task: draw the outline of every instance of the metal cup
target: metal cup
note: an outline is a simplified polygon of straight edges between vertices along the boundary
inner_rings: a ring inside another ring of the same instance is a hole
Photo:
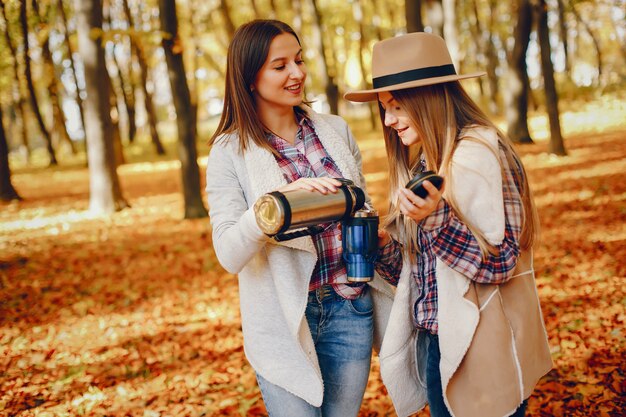
[[[366,282],[372,280],[374,276],[374,264],[378,250],[378,235],[379,217],[377,211],[372,209],[363,209],[358,211],[351,217],[342,222],[342,241],[343,257],[346,267],[347,276],[349,282]]]

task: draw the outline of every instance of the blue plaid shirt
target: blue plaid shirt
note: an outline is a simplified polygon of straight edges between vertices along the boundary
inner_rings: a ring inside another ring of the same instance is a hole
[[[503,193],[505,216],[505,232],[503,241],[497,246],[498,254],[489,254],[484,261],[477,241],[467,226],[458,219],[446,200],[442,198],[436,210],[418,224],[418,243],[420,251],[417,255],[417,263],[411,266],[411,276],[417,283],[418,293],[414,305],[414,322],[417,328],[424,329],[433,334],[438,334],[438,297],[436,273],[436,258],[470,279],[479,283],[496,284],[504,283],[509,279],[516,265],[520,250],[519,245],[522,217],[522,203],[518,192],[519,186],[515,181],[502,151],[500,158],[504,163]],[[402,266],[401,245],[398,241],[393,240],[380,250],[376,268],[380,275],[394,285],[397,285]],[[521,173],[521,166],[515,168]]]

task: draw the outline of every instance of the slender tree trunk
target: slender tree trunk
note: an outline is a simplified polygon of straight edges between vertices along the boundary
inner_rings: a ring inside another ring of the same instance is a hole
[[[415,32],[424,32],[424,26],[422,16],[422,0],[405,0],[405,6],[406,28],[408,33]]]
[[[315,22],[313,28],[315,43],[322,59],[321,72],[323,79],[325,79],[325,91],[331,114],[338,114],[338,108],[339,92],[338,87],[333,75],[331,74],[326,56],[326,50],[324,38],[323,23],[323,19],[321,11],[318,6],[317,0],[310,0],[314,10]]]
[[[9,153],[8,145],[4,128],[2,109],[0,105],[0,200],[4,201],[21,200],[21,198],[15,189],[11,180],[11,174],[8,155]]]
[[[509,59],[508,82],[507,109],[508,135],[514,142],[521,143],[533,143],[529,132],[527,119],[528,115],[528,99],[529,83],[526,64],[526,55],[530,38],[530,34],[532,26],[532,10],[529,0],[517,0],[517,22],[514,31],[514,47]]]
[[[568,38],[566,23],[566,16],[564,0],[557,0],[558,11],[558,15],[559,33],[564,54],[565,68],[567,75],[571,74],[571,69],[569,53]]]
[[[23,51],[25,67],[25,76],[29,93],[31,108],[37,121],[39,129],[43,136],[50,159],[50,165],[58,165],[55,152],[52,146],[52,142],[50,134],[44,123],[43,119],[37,99],[34,85],[32,77],[31,62],[29,54],[28,24],[27,21],[27,5],[26,0],[21,0],[20,5],[20,21],[22,29],[24,51]]]
[[[196,136],[200,135],[197,124],[200,120],[199,107],[199,99],[200,81],[197,75],[197,71],[200,66],[198,52],[199,52],[197,27],[200,25],[196,18],[198,14],[196,9],[194,0],[189,0],[188,7],[190,8],[191,32],[190,36],[192,55],[192,59],[193,67],[191,72],[193,75],[193,83],[190,89],[190,94],[192,109],[196,123]]]
[[[577,20],[585,29],[591,38],[595,49],[597,58],[598,74],[598,82],[601,82],[604,69],[603,68],[603,64],[602,49],[598,37],[576,9],[575,5],[571,3],[571,9]]]
[[[229,39],[233,38],[236,28],[231,16],[230,6],[227,0],[220,0],[219,8],[222,16],[224,27],[226,30]]]
[[[15,47],[11,38],[9,28],[9,21],[7,18],[4,1],[0,0],[0,7],[5,26],[4,36],[12,58],[12,65],[14,73],[15,81],[13,85],[13,100],[21,121],[21,137],[22,145],[28,161],[30,158],[30,149],[28,129],[28,124],[26,120],[26,113],[24,96],[22,93],[22,84],[19,67],[19,63]]]
[[[115,141],[118,166],[126,162],[123,153],[123,148],[121,140],[122,134],[119,118],[122,110],[117,99],[118,93],[122,100],[126,113],[128,125],[128,142],[133,143],[136,134],[135,111],[135,100],[132,82],[129,75],[130,86],[128,85],[123,71],[116,54],[116,50],[120,45],[116,42],[117,38],[115,35],[110,41],[112,47],[110,51],[110,63],[109,68],[114,67],[115,71],[114,77],[109,76],[112,82],[114,78],[119,80],[119,90],[112,86],[111,90],[115,93],[112,105],[116,105],[118,118],[113,120],[114,123],[119,130],[118,134]],[[104,0],[103,5],[103,13],[106,24],[105,30],[112,30],[111,5],[109,0]]]
[[[63,29],[63,39],[67,49],[71,72],[75,89],[75,99],[78,106],[81,121],[81,125],[85,134],[85,144],[87,143],[86,138],[86,132],[83,100],[81,96],[81,90],[78,81],[77,73],[75,67],[73,52],[74,52],[70,42],[66,14],[64,8],[63,0],[58,0],[57,3],[59,15],[61,18],[61,22]]]
[[[362,0],[358,0],[353,3],[353,14],[354,18],[358,23],[359,31],[360,35],[359,40],[359,54],[358,52],[360,71],[361,69],[362,84],[365,90],[371,88],[371,84],[367,82],[367,72],[364,60],[364,52],[369,49],[366,36],[363,22],[364,18],[364,10]],[[376,116],[378,112],[374,109],[373,102],[367,103],[370,116],[370,121],[372,129],[375,129],[377,125]]]
[[[112,136],[116,168],[126,163],[123,148],[121,137],[121,129],[119,121],[121,110],[118,102],[118,98],[110,75],[109,73],[108,79],[110,96],[109,99],[109,107],[115,111],[111,111]]]
[[[45,71],[49,78],[48,83],[48,89],[52,111],[52,133],[56,134],[58,147],[63,142],[67,143],[72,153],[76,155],[76,148],[68,133],[64,114],[62,108],[62,103],[59,91],[59,85],[57,81],[57,74],[56,67],[53,60],[50,48],[50,38],[49,33],[42,41],[41,47],[43,60],[46,70]],[[39,4],[36,0],[32,0],[31,3],[35,17],[39,26],[50,25],[47,17],[49,13],[44,8],[44,17],[40,14]]]
[[[498,102],[499,88],[497,72],[499,64],[499,60],[494,42],[495,18],[495,12],[496,4],[495,0],[490,0],[490,5],[489,28],[486,32],[486,45],[485,52],[487,60],[487,65],[486,69],[489,88],[489,96],[490,106],[493,114],[501,114]]]
[[[131,38],[131,50],[136,58],[139,65],[140,71],[141,86],[144,99],[144,105],[147,116],[150,135],[154,146],[158,155],[165,155],[165,150],[160,139],[157,128],[157,121],[156,112],[151,93],[148,88],[148,73],[149,69],[143,48],[143,46]],[[123,0],[123,4],[124,12],[131,28],[135,27],[134,19],[127,0]]]
[[[115,160],[113,138],[113,131],[110,112],[110,82],[105,62],[105,56],[101,37],[91,37],[92,31],[101,32],[103,19],[103,10],[101,0],[75,0],[75,11],[77,19],[78,50],[83,62],[84,68],[87,97],[84,103],[85,107],[86,136],[88,143],[88,157],[90,184],[90,208],[93,212],[105,214],[120,210],[129,206],[122,194],[115,166]]]
[[[120,45],[114,45],[112,51],[111,57],[116,69],[117,75],[119,79],[119,87],[120,95],[124,103],[126,110],[128,122],[128,142],[133,143],[136,135],[135,108],[135,101],[134,92],[132,92],[132,81],[127,81],[123,72],[115,51]],[[118,111],[120,110],[118,105]]]
[[[460,50],[458,38],[458,34],[456,20],[456,0],[442,0],[444,21],[443,28],[444,37],[454,65],[458,72],[460,70]]]
[[[472,52],[479,67],[486,67],[486,46],[485,37],[478,10],[477,0],[471,0],[470,6],[472,11],[469,27],[473,40],[470,46],[474,50],[470,52],[470,55]],[[477,77],[476,81],[479,87],[481,98],[486,95],[482,77]],[[490,109],[493,114],[494,112],[490,102]]]
[[[541,63],[543,75],[546,100],[546,106],[548,114],[551,136],[549,147],[550,153],[558,155],[566,155],[567,153],[565,149],[561,132],[559,117],[558,102],[558,94],[556,88],[554,77],[554,70],[551,58],[551,49],[549,37],[549,33],[547,13],[547,5],[545,0],[535,0],[533,5],[536,18],[538,39],[540,46]]]
[[[197,162],[195,115],[192,110],[190,94],[186,79],[182,51],[178,34],[178,23],[176,11],[176,5],[174,0],[159,0],[160,18],[162,29],[165,34],[162,41],[162,46],[164,50],[167,63],[172,95],[177,114],[178,142],[179,157],[181,161],[181,170],[185,204],[185,218],[196,218],[205,217],[209,214],[203,204],[200,191],[199,168]]]

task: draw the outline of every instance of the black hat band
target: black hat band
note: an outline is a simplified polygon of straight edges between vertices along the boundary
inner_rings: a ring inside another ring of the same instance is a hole
[[[437,66],[415,69],[373,78],[373,87],[374,89],[386,87],[388,86],[402,84],[407,82],[425,79],[452,75],[456,75],[455,67],[451,64],[447,64],[445,65]]]

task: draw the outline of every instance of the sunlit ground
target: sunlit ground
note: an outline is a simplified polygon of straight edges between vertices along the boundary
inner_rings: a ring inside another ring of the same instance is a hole
[[[142,160],[137,146],[119,171],[123,191],[132,207],[112,216],[98,217],[88,213],[88,173],[78,157],[66,156],[62,168],[20,167],[14,170],[13,183],[25,201],[3,205],[0,211],[0,415],[27,416],[105,415],[110,416],[176,416],[263,415],[264,409],[251,367],[244,361],[240,329],[236,277],[224,272],[214,258],[208,220],[181,221],[183,210],[179,187],[178,163],[167,157]],[[569,156],[558,158],[546,154],[548,131],[545,117],[533,117],[529,125],[538,144],[519,147],[530,176],[544,228],[535,259],[538,284],[555,367],[540,383],[529,403],[529,416],[623,415],[626,411],[624,390],[626,237],[626,109],[619,99],[582,107],[578,113],[564,113],[561,118]],[[387,181],[385,152],[379,134],[368,131],[366,122],[352,123],[361,147],[369,191],[378,210],[386,210]],[[379,379],[376,358],[362,410],[362,416],[395,415]],[[200,157],[202,170],[207,159]]]

